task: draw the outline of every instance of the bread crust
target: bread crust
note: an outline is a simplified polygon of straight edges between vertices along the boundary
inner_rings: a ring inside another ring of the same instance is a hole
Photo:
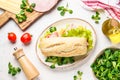
[[[43,55],[47,56],[51,56],[66,57],[70,57],[75,56],[86,55],[87,51],[87,39],[86,38],[72,37],[54,37],[52,38],[44,38],[40,40],[40,48]]]

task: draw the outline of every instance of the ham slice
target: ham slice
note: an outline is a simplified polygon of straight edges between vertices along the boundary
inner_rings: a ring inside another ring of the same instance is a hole
[[[36,5],[34,9],[35,10],[41,12],[46,12],[50,10],[56,5],[59,0],[28,0],[29,4],[33,3],[37,4]]]

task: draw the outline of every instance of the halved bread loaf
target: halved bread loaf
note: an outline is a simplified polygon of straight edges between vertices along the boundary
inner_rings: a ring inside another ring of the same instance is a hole
[[[42,38],[40,42],[40,48],[43,55],[47,56],[51,56],[66,57],[77,56],[81,55],[85,55],[87,52],[87,39],[86,38],[72,37],[54,37],[52,38]]]

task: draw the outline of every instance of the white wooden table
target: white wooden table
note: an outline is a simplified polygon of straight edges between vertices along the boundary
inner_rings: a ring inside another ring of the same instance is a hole
[[[16,75],[17,76],[13,77],[12,76],[8,74],[8,63],[10,62],[15,66],[20,66],[19,64],[12,54],[14,51],[13,47],[23,48],[26,55],[29,59],[35,66],[40,72],[40,80],[73,80],[73,77],[77,72],[79,70],[83,72],[83,77],[82,75],[83,80],[95,80],[91,70],[90,66],[93,61],[98,53],[104,48],[109,46],[112,45],[109,40],[105,37],[101,30],[102,24],[105,19],[107,19],[107,16],[103,13],[100,14],[101,18],[100,22],[99,24],[95,24],[93,20],[91,18],[92,15],[95,14],[94,12],[85,10],[85,9],[80,6],[81,3],[80,0],[63,0],[58,4],[57,8],[59,6],[66,6],[67,2],[69,6],[69,8],[73,10],[73,14],[69,14],[67,13],[64,17],[60,16],[60,15],[56,8],[49,13],[46,14],[35,22],[32,26],[25,31],[30,33],[33,35],[31,44],[27,46],[21,43],[20,38],[21,36],[24,32],[20,30],[16,23],[11,20],[12,21],[10,21],[0,29],[0,80],[27,80],[22,70],[21,73]],[[73,70],[55,71],[48,68],[40,62],[37,56],[36,57],[36,52],[35,50],[36,46],[36,42],[41,32],[48,26],[54,22],[61,19],[65,19],[63,18],[78,18],[83,19],[90,23],[94,28],[96,32],[97,36],[97,41],[94,52],[90,56],[87,61],[87,62],[82,65],[78,67]],[[10,43],[8,39],[7,40],[7,36],[9,32],[15,32],[17,36],[17,42],[14,44]],[[2,14],[2,11],[1,12]]]

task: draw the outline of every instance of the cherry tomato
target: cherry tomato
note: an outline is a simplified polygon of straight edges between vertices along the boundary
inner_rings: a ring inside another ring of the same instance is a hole
[[[11,32],[9,33],[8,34],[8,39],[13,43],[17,42],[16,41],[16,37],[17,38],[15,33]]]
[[[32,39],[30,34],[28,33],[24,33],[21,37],[21,42],[23,42],[25,44],[29,44],[31,42],[31,38]]]

